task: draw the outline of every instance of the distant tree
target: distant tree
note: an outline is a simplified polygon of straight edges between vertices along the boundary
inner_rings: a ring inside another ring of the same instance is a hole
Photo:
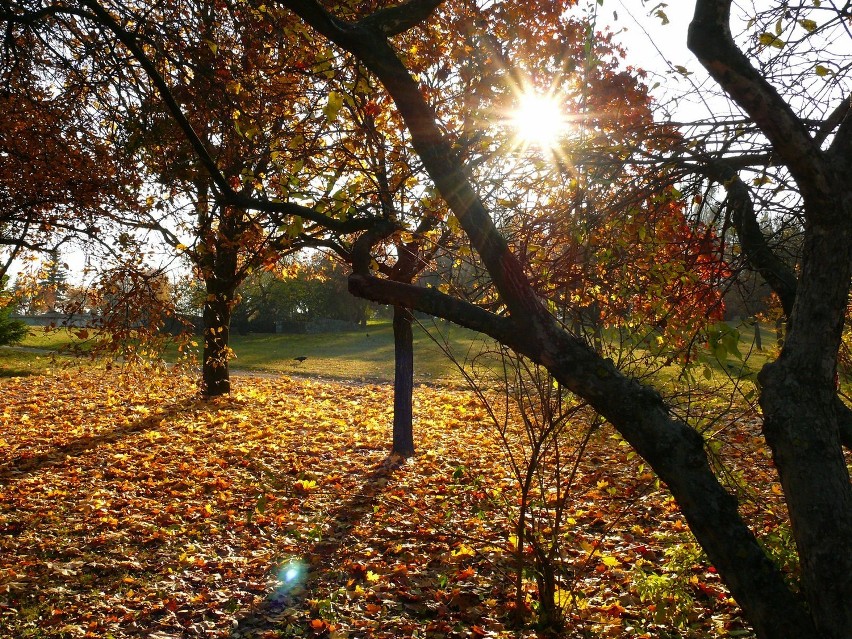
[[[236,330],[243,332],[276,332],[276,325],[300,325],[314,320],[329,319],[365,325],[370,303],[349,293],[346,267],[335,258],[318,253],[311,257],[285,259],[283,268],[256,271],[247,277],[237,290],[240,302],[235,308],[232,319]]]
[[[13,297],[6,291],[7,277],[3,276],[0,280],[0,345],[16,344],[23,340],[28,334],[28,328],[26,324],[19,320],[14,320],[10,317],[14,309],[15,305]]]
[[[59,252],[51,249],[48,253],[49,258],[43,268],[44,276],[37,284],[42,304],[48,312],[57,312],[63,305],[68,285],[67,265],[62,262]]]

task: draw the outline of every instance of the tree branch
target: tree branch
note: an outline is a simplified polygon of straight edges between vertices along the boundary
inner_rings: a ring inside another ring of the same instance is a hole
[[[398,305],[430,314],[487,335],[511,347],[517,341],[518,329],[514,321],[509,318],[496,315],[476,305],[443,293],[436,289],[380,278],[367,274],[355,272],[349,278],[349,290],[354,295],[377,302],[392,305]]]
[[[750,63],[734,42],[729,25],[731,0],[697,0],[695,13],[689,28],[688,47],[712,76],[724,89],[753,119],[767,137],[798,183],[804,195],[812,193],[818,196],[828,191],[832,180],[818,144],[811,138],[805,125],[769,83]],[[814,208],[813,213],[828,213]]]
[[[192,126],[174,97],[170,88],[151,60],[144,52],[137,42],[135,36],[122,27],[114,17],[95,0],[83,0],[84,4],[93,12],[93,19],[101,26],[112,33],[131,54],[144,70],[153,84],[200,161],[207,171],[218,191],[223,194],[235,195],[232,188]]]
[[[389,38],[402,33],[418,25],[427,19],[445,0],[409,0],[402,4],[378,10],[359,21],[358,25],[370,30],[378,30]]]

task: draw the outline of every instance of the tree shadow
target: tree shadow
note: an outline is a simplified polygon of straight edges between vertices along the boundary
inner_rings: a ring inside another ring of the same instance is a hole
[[[329,534],[312,546],[308,555],[301,559],[301,568],[305,574],[298,587],[288,587],[286,571],[280,576],[285,585],[269,593],[265,599],[245,616],[240,618],[231,634],[231,638],[261,636],[268,631],[280,630],[288,619],[287,611],[298,605],[321,578],[324,571],[334,564],[351,531],[373,507],[379,494],[385,490],[395,471],[400,465],[398,456],[389,456],[364,477],[360,487],[344,502],[328,514]]]
[[[65,463],[68,457],[77,457],[90,450],[119,441],[130,436],[159,428],[163,420],[174,416],[186,408],[183,406],[174,405],[140,419],[132,424],[101,434],[81,437],[72,441],[57,446],[48,451],[30,456],[24,456],[11,459],[0,465],[0,486],[4,485],[50,466],[57,466]]]

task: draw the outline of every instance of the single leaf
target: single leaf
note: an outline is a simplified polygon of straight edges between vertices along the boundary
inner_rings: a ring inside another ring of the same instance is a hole
[[[325,117],[328,122],[334,122],[337,118],[339,112],[344,102],[342,94],[334,91],[329,93],[327,101],[323,111]]]
[[[815,31],[818,25],[814,20],[806,19],[799,20],[799,24],[804,28],[810,33]]]
[[[763,32],[759,37],[759,41],[762,45],[769,46],[779,49],[781,49],[786,45],[785,41],[776,35],[768,32]]]

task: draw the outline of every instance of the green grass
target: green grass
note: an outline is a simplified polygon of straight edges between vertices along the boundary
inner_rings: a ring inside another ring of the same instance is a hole
[[[22,343],[8,347],[0,347],[0,377],[15,377],[44,374],[48,371],[70,366],[93,366],[92,359],[71,357],[68,352],[64,352],[72,343],[76,343],[84,353],[88,348],[88,344],[81,344],[79,339],[72,339],[72,335],[64,328],[48,331],[40,327],[31,327],[29,334]]]
[[[385,321],[368,324],[367,328],[346,332],[298,335],[268,334],[232,335],[231,346],[237,355],[231,365],[236,369],[271,371],[345,379],[390,381],[394,376],[394,354],[392,323]],[[476,355],[490,347],[491,341],[476,333],[447,323],[428,320],[422,326],[414,325],[414,357],[415,379],[419,382],[457,383],[463,381],[456,367],[426,332],[424,327],[442,343],[446,342],[454,356],[461,360]],[[298,362],[296,357],[306,357],[306,361]]]
[[[36,374],[42,374],[51,367],[51,358],[49,355],[30,352],[24,352],[6,348],[0,348],[0,378],[7,377],[18,377]]]
[[[231,346],[237,356],[231,364],[233,370],[243,370],[315,376],[346,380],[391,381],[394,375],[394,350],[391,321],[381,320],[370,323],[366,328],[344,332],[312,334],[231,334]],[[464,381],[456,366],[427,334],[426,329],[442,343],[446,344],[457,359],[465,361],[493,348],[493,342],[479,334],[443,321],[424,320],[422,325],[414,325],[415,378],[418,383],[443,383],[458,384]],[[44,354],[0,349],[0,376],[6,376],[37,373],[52,366],[49,352],[60,351],[74,343],[86,350],[87,342],[82,343],[64,328],[46,332],[40,328],[33,328],[22,346],[43,350]],[[761,326],[763,350],[754,349],[754,326],[740,325],[739,349],[746,362],[729,355],[724,362],[706,361],[714,379],[729,376],[737,378],[753,376],[768,361],[775,357],[775,332],[768,326]],[[681,368],[675,364],[658,374],[658,381],[665,385],[680,374]],[[169,362],[178,359],[178,350],[171,345],[164,355]],[[296,357],[306,357],[305,362],[297,362]]]
[[[370,323],[366,328],[344,332],[309,334],[257,334],[241,335],[232,332],[230,345],[236,355],[230,364],[233,370],[277,372],[350,380],[389,381],[394,378],[394,355],[392,322],[385,320]],[[441,321],[424,320],[422,325],[414,324],[415,380],[419,383],[461,383],[463,379],[457,368],[428,334],[426,329],[441,343],[446,343],[455,357],[462,361],[477,355],[493,343],[475,332]],[[62,350],[74,343],[81,344],[65,328],[47,332],[35,327],[21,345],[27,348],[45,350],[44,355],[3,349],[0,359],[5,372],[7,359],[9,370],[27,374],[28,367],[38,357],[49,360],[49,353]],[[172,346],[166,350],[165,359],[174,362],[178,357],[177,348]],[[298,362],[296,357],[306,357],[306,361]],[[196,337],[195,342],[200,343],[202,338]]]

